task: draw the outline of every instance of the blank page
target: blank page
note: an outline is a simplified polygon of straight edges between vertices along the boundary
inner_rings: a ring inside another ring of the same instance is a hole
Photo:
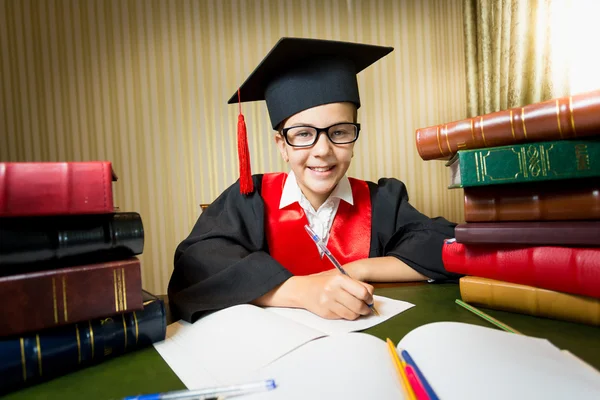
[[[204,387],[209,383],[216,384],[238,383],[240,377],[269,363],[301,345],[316,338],[323,336],[323,333],[271,313],[252,305],[239,305],[210,314],[192,324],[181,322],[176,323],[177,329],[171,328],[165,341],[155,344],[156,349],[188,388]],[[190,359],[196,364],[195,373],[190,373]]]
[[[387,400],[398,400],[403,398],[401,386],[385,342],[371,335],[360,333],[348,333],[322,338],[308,343],[289,353],[284,357],[263,368],[255,374],[249,376],[247,380],[258,379],[274,379],[277,385],[276,390],[242,397],[249,400],[299,400],[316,399],[339,400],[364,400],[368,399]]]
[[[398,344],[398,348],[406,348],[440,398],[445,399],[530,399],[534,398],[553,399],[600,399],[600,373],[565,354],[547,340],[510,333],[491,328],[455,322],[439,322],[421,326],[408,333]]]

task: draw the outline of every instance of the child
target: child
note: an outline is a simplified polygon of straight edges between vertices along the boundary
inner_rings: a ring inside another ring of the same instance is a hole
[[[454,236],[454,225],[442,218],[430,219],[409,205],[405,184],[395,179],[380,179],[376,184],[346,177],[360,129],[356,119],[360,103],[356,74],[394,49],[387,47],[312,39],[282,38],[228,102],[266,100],[277,146],[283,158],[290,166],[292,172],[245,176],[226,190],[203,212],[189,235],[176,249],[175,264],[168,291],[171,303],[184,319],[192,322],[206,312],[244,303],[260,305],[303,308],[325,318],[353,319],[371,312],[369,307],[373,302],[373,287],[365,282],[439,280],[458,277],[444,270],[441,258],[442,240]],[[306,223],[322,238],[350,276],[342,275],[320,251],[305,231]]]

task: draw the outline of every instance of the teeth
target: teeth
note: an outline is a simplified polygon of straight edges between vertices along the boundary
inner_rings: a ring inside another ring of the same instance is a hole
[[[333,168],[331,167],[308,167],[312,170],[319,172],[324,172],[328,171]]]

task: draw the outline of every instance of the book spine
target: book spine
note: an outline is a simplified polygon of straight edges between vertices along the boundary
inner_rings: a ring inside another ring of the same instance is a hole
[[[455,227],[455,237],[457,242],[465,244],[512,244],[535,245],[580,246],[600,247],[600,221],[558,221],[540,222],[534,221],[532,222],[520,222],[472,223],[460,224]]]
[[[464,188],[464,207],[465,221],[470,222],[517,221],[584,220],[600,220],[600,180],[578,179],[577,180],[521,185],[506,185]]]
[[[465,275],[476,276],[537,287],[552,290],[596,298],[600,298],[600,248],[575,248],[552,246],[529,247],[519,246],[467,245],[459,243],[453,240],[446,240],[442,249],[442,260],[447,271]]]
[[[141,271],[139,258],[134,257],[129,259],[46,271],[0,277],[0,319],[0,336],[7,336],[59,326],[107,315],[142,309],[141,284]]]
[[[416,130],[416,146],[419,154],[423,160],[448,159],[459,150],[493,147],[522,143],[579,138],[587,136],[595,136],[600,134],[600,90],[572,96],[552,99],[547,101],[514,108],[444,124],[423,128]]]
[[[110,213],[114,211],[112,181],[116,180],[110,162],[0,162],[0,217],[83,214],[93,214]]]
[[[100,318],[57,328],[31,333],[24,336],[13,336],[0,339],[0,393],[4,393],[65,374],[105,360],[118,355],[144,348],[164,339],[166,334],[166,323],[164,303],[158,299],[147,303],[141,311]]]
[[[566,140],[522,145],[504,146],[479,150],[458,151],[460,168],[461,184],[453,187],[466,187],[517,183],[592,177],[600,176],[600,141],[589,140],[585,141]]]
[[[520,313],[534,316],[543,317],[600,326],[600,299],[575,295],[523,285],[477,277],[467,276],[459,280],[460,289],[462,300],[471,304],[498,310]]]
[[[50,217],[16,217],[3,219],[0,228],[0,266],[4,265],[62,261],[68,258],[76,257],[81,264],[91,262],[99,258],[114,259],[124,259],[143,253],[144,233],[142,221],[140,215],[132,212],[128,213]]]

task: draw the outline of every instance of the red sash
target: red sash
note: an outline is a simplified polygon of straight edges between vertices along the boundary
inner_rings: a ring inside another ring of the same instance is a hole
[[[296,202],[282,209],[278,209],[287,173],[272,173],[263,175],[261,194],[265,204],[266,211],[265,220],[266,234],[270,254],[280,263],[295,275],[308,275],[328,270],[334,268],[332,263],[326,257],[321,258],[318,250],[315,244],[305,231],[304,226],[309,223],[301,206]],[[331,252],[342,265],[359,259],[368,258],[369,254],[371,234],[371,205],[369,188],[365,181],[349,178],[353,196],[354,206],[350,205],[344,201],[340,201],[339,207],[332,225],[327,245]]]

